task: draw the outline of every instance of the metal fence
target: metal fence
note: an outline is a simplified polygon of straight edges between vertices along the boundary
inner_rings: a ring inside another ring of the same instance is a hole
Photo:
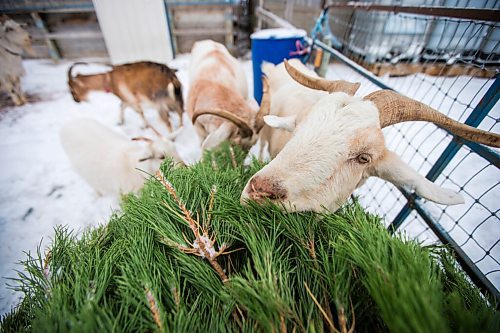
[[[332,55],[334,60],[328,67],[327,78],[362,82],[358,95],[362,96],[381,88],[388,88],[425,103],[456,120],[496,133],[500,133],[500,75],[500,14],[498,1],[469,1],[468,6],[476,5],[482,10],[470,9],[452,13],[453,17],[433,15],[431,10],[403,13],[394,13],[404,7],[370,8],[355,4],[337,3],[324,13],[330,26],[316,29],[318,39],[310,39],[316,49],[321,49]],[[456,137],[430,123],[408,122],[383,129],[387,146],[419,172],[439,185],[459,191],[464,196],[465,204],[454,206],[438,205],[401,190],[382,180],[373,178],[356,192],[365,208],[383,217],[391,230],[399,230],[426,243],[442,242],[451,246],[457,254],[457,259],[476,285],[499,299],[500,275],[500,221],[499,217],[500,195],[499,150],[472,143]],[[284,13],[278,4],[286,2],[273,0],[262,5],[278,15]],[[294,14],[290,23],[303,28],[310,25],[299,19],[294,22]],[[493,21],[469,19],[474,14]],[[314,3],[309,12],[322,12]],[[413,1],[410,5],[426,5],[423,1]],[[464,5],[465,1],[455,1],[454,5]]]

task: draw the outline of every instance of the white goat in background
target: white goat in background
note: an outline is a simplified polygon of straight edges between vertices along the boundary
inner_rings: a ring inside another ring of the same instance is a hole
[[[375,176],[391,182],[398,187],[413,190],[422,197],[438,203],[450,205],[463,203],[464,199],[460,194],[448,189],[442,188],[425,178],[405,163],[395,154],[386,148],[381,128],[406,121],[429,121],[465,139],[500,148],[500,135],[480,130],[460,123],[419,102],[388,90],[375,91],[362,99],[342,92],[316,93],[306,100],[305,88],[289,86],[287,94],[290,98],[281,100],[280,105],[275,104],[271,95],[271,113],[294,110],[294,115],[288,113],[265,117],[266,124],[275,128],[291,132],[290,136],[276,154],[274,159],[249,180],[241,196],[242,204],[250,199],[259,202],[270,200],[281,205],[288,211],[335,211],[344,203],[354,190],[363,184],[368,177]],[[286,68],[291,77],[302,85],[316,90],[339,91],[339,87],[332,89],[334,82],[306,75],[285,62]],[[279,76],[277,80],[270,74],[270,91],[276,91],[276,82],[282,82]],[[301,93],[303,97],[298,101],[291,97]]]
[[[10,97],[16,106],[26,103],[26,99],[21,87],[20,79],[25,73],[22,63],[21,54],[25,51],[31,54],[34,54],[31,44],[31,37],[18,23],[4,15],[0,16],[0,90],[6,92]]]
[[[60,133],[60,139],[63,147],[73,167],[80,176],[85,179],[90,186],[96,190],[99,195],[118,195],[122,193],[135,192],[142,188],[148,174],[153,174],[159,167],[165,157],[172,157],[175,162],[183,164],[172,141],[181,130],[178,130],[167,137],[153,140],[142,137],[131,140],[124,136],[106,127],[93,119],[82,118],[70,122],[63,127]]]

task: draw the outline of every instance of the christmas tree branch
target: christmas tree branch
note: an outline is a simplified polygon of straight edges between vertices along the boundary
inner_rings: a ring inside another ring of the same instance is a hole
[[[206,228],[201,228],[199,222],[192,218],[191,213],[186,208],[178,196],[172,184],[168,182],[159,169],[156,174],[157,178],[172,196],[174,200],[183,213],[185,221],[188,222],[190,228],[195,238],[190,247],[185,247],[178,244],[177,248],[185,253],[194,254],[207,259],[211,266],[213,267],[220,277],[223,283],[227,282],[228,278],[217,260],[217,257],[223,254],[227,247],[224,243],[220,246],[219,251],[216,251],[214,247],[215,239],[211,239]]]

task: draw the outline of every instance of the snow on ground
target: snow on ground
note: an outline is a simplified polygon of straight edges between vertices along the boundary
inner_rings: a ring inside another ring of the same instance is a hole
[[[141,130],[142,122],[138,114],[130,108],[125,111],[125,126],[118,126],[120,100],[112,94],[100,93],[92,93],[88,102],[78,103],[74,102],[67,86],[67,70],[72,62],[63,62],[56,64],[48,60],[30,60],[23,63],[27,73],[22,82],[24,91],[37,96],[40,101],[15,108],[5,108],[0,110],[0,155],[2,160],[0,164],[0,266],[0,314],[7,312],[17,301],[20,295],[14,294],[7,287],[9,277],[15,277],[15,269],[21,269],[17,262],[25,257],[24,251],[35,252],[42,238],[42,251],[50,244],[55,225],[67,225],[78,233],[88,227],[106,223],[112,212],[119,209],[118,198],[107,196],[99,197],[90,186],[73,171],[59,141],[59,132],[63,125],[73,119],[82,117],[93,118],[129,137],[141,135],[154,136],[148,130]],[[199,141],[189,120],[185,116],[183,129],[176,142],[181,157],[188,163],[194,163],[200,155]],[[169,65],[179,70],[178,76],[182,83],[187,87],[187,69],[189,57],[181,56]],[[76,71],[82,73],[101,72],[108,68],[100,65],[78,66]],[[151,122],[160,122],[156,110],[146,110],[146,115]],[[167,134],[166,127],[158,125],[157,129]]]
[[[2,159],[0,167],[0,279],[0,314],[7,312],[17,303],[20,296],[7,288],[7,278],[16,276],[14,270],[21,267],[15,263],[25,258],[23,251],[34,252],[42,239],[42,252],[50,243],[54,227],[61,224],[80,232],[86,228],[106,223],[111,213],[119,208],[118,198],[100,197],[72,170],[59,142],[58,133],[62,126],[70,120],[81,117],[93,118],[129,137],[140,135],[153,135],[147,130],[141,130],[141,118],[132,109],[127,109],[125,116],[126,122],[124,126],[117,126],[120,100],[111,94],[93,93],[87,102],[78,104],[74,102],[67,87],[67,72],[70,62],[55,64],[48,60],[32,60],[23,62],[28,74],[23,78],[23,90],[38,96],[41,101],[19,107],[0,110],[0,155]],[[385,130],[389,147],[401,154],[406,161],[411,160],[424,175],[432,164],[422,162],[423,157],[397,146],[402,133],[414,136],[424,156],[440,153],[439,147],[447,143],[444,135],[434,131],[434,126],[421,124],[416,127],[394,126],[402,131]],[[184,115],[184,128],[175,143],[181,156],[187,163],[195,163],[200,157],[199,141],[188,118]],[[440,83],[444,90],[458,86],[454,80],[467,80],[469,89],[460,92],[459,97],[464,101],[477,100],[488,87],[484,80],[464,78],[457,79],[449,78]],[[385,81],[413,97],[431,98],[426,102],[433,103],[431,94],[427,93],[427,83],[415,90],[418,80],[413,82],[420,74],[404,78],[392,78]],[[344,66],[336,64],[330,67],[328,78],[358,80],[363,83],[358,95],[362,96],[377,88]],[[177,74],[184,87],[184,97],[187,93],[189,55],[182,55],[168,65],[179,70]],[[500,181],[498,171],[494,167],[471,192],[483,193],[488,183],[496,184]],[[370,182],[372,188],[380,187],[378,197],[388,198],[395,189],[381,181]],[[496,243],[500,233],[498,218],[494,216],[494,222],[483,236]],[[380,213],[389,212],[402,205],[386,199],[374,210]],[[366,184],[358,193],[369,208],[374,204]],[[249,96],[253,95],[251,61],[245,61],[244,65],[249,83]],[[103,66],[93,65],[88,67],[78,67],[81,73],[97,72],[107,69]],[[499,204],[494,199],[498,194],[498,186],[491,194],[487,204],[496,212]],[[160,121],[155,110],[146,110],[146,115],[152,123]],[[455,107],[453,116],[463,121],[462,109]],[[414,223],[407,230],[416,235],[421,227]],[[498,105],[493,112],[493,119],[498,119],[500,113]],[[478,169],[476,162],[467,166],[468,171]],[[470,175],[459,174],[456,178],[466,181]],[[498,259],[500,250],[497,245],[492,251]],[[499,269],[494,262],[488,264],[487,269]],[[442,184],[454,188],[455,184],[447,184],[445,180],[437,179]],[[433,105],[448,111],[447,105]],[[165,127],[157,126],[160,131],[166,132]],[[420,96],[415,96],[414,91],[423,92]],[[496,285],[500,284],[498,279],[494,279]],[[486,124],[488,130],[493,124]],[[474,228],[475,219],[470,222]],[[480,89],[480,94],[474,95]]]

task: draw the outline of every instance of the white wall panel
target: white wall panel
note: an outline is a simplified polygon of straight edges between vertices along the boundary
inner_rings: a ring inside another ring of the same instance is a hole
[[[93,0],[99,22],[110,57],[113,64],[119,64],[144,60],[165,63],[173,59],[173,55],[168,28],[164,3],[163,0]]]

